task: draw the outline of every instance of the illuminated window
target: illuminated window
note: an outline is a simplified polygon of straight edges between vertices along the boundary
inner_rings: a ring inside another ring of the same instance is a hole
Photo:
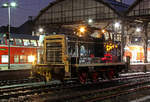
[[[14,39],[11,38],[10,41],[10,45],[14,45]]]
[[[19,56],[14,56],[14,63],[19,63]]]
[[[27,40],[23,39],[24,45],[25,46],[30,46],[30,44],[29,40]]]
[[[22,40],[20,39],[15,39],[16,43],[16,45],[23,45],[22,42]]]
[[[34,62],[35,60],[35,56],[31,56],[33,55],[29,56],[28,57],[28,62]]]
[[[0,39],[0,44],[6,44],[5,39],[1,38],[3,39]]]
[[[2,55],[2,63],[8,63],[8,55]]]
[[[36,40],[31,40],[31,46],[37,46]]]
[[[81,46],[80,49],[80,55],[82,56],[86,54],[86,51],[85,46]]]
[[[20,58],[20,63],[25,63],[27,61],[27,57],[25,55],[21,55]]]

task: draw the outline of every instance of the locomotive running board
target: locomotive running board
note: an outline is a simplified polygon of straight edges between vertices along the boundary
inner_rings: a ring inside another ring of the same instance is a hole
[[[96,63],[98,64],[95,63],[93,64],[75,64],[72,66],[79,67],[86,67],[99,66],[110,66],[121,65],[125,65],[127,63]]]

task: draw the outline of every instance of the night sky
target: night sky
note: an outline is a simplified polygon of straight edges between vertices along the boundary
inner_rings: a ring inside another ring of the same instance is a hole
[[[15,1],[17,2],[18,6],[17,8],[12,8],[11,11],[11,26],[15,26],[17,27],[24,23],[24,22],[28,20],[28,16],[35,16],[33,17],[37,16],[40,10],[45,7],[51,2],[54,0],[0,0],[0,5],[1,5],[6,2]],[[0,26],[7,25],[8,23],[8,9],[6,8],[0,8]],[[130,4],[135,0],[122,0]]]

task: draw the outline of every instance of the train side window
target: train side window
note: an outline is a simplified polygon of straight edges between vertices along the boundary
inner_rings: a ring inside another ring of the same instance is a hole
[[[8,63],[8,55],[2,55],[2,63]]]
[[[14,45],[14,39],[10,39],[10,45]]]
[[[31,40],[31,46],[37,46],[36,40]]]
[[[15,55],[17,56],[14,56],[14,63],[19,63],[19,56]]]
[[[25,55],[21,55],[20,58],[20,63],[25,63],[27,61],[27,57]]]
[[[0,44],[6,44],[6,40],[4,39],[0,39]]]
[[[20,39],[15,39],[16,43],[16,45],[23,45],[22,40]]]
[[[30,46],[30,41],[26,39],[23,39],[24,45],[25,46]]]

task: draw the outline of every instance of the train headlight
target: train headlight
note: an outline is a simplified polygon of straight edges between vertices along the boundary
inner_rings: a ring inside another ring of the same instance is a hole
[[[28,61],[30,62],[34,62],[35,60],[35,56],[28,56]]]

